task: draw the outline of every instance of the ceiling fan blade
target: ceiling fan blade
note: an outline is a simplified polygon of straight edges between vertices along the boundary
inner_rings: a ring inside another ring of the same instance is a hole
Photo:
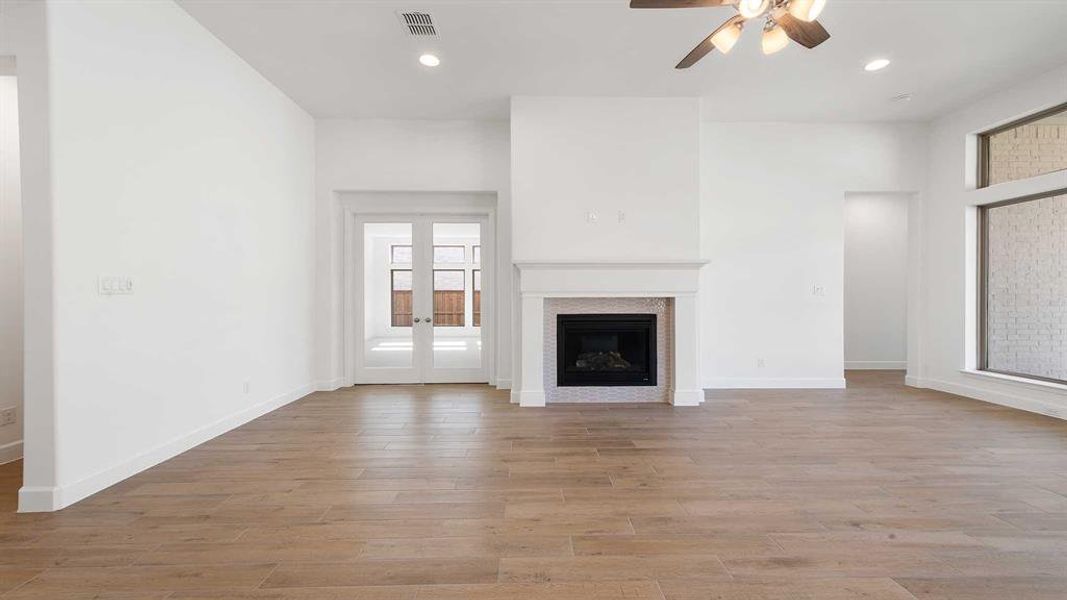
[[[712,34],[699,43],[691,52],[676,65],[675,69],[686,69],[690,67],[700,60],[714,49],[715,47],[711,40]]]
[[[831,37],[825,28],[816,21],[806,22],[799,19],[784,11],[779,15],[774,18],[792,40],[810,49],[820,45]]]
[[[690,67],[700,60],[715,48],[712,38],[720,31],[729,26],[734,26],[740,18],[738,15],[729,19],[709,35],[699,44],[680,62],[676,65],[675,69],[686,69]]]
[[[733,4],[732,0],[631,0],[629,8],[654,9],[683,8],[713,7]]]

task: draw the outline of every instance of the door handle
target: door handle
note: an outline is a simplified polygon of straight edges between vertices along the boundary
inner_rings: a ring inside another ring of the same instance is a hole
[[[415,323],[419,323],[420,321],[420,319],[418,318],[414,318],[413,321]]]
[[[432,323],[432,319],[428,317],[426,318],[424,318],[424,322],[428,323]]]

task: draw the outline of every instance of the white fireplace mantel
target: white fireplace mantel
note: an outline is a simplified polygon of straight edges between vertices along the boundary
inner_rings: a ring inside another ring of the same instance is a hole
[[[674,324],[672,356],[673,371],[669,399],[674,406],[697,406],[703,402],[703,391],[700,385],[698,306],[699,271],[708,262],[703,260],[603,261],[563,261],[543,262],[522,260],[513,262],[520,272],[519,285],[521,300],[520,368],[511,399],[524,407],[545,406],[546,399],[544,387],[544,299],[555,297],[664,297],[674,299]]]

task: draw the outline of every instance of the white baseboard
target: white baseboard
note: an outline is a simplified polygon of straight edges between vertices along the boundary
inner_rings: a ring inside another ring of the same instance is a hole
[[[926,387],[922,383],[922,379],[916,376],[910,375],[905,375],[905,385],[911,387],[922,388]]]
[[[847,361],[843,364],[846,370],[905,370],[907,367],[907,361]]]
[[[1057,418],[1067,420],[1067,406],[1063,406],[999,391],[994,391],[969,385],[927,378],[921,379],[916,379],[914,383],[907,383],[915,387],[932,389],[989,403]]]
[[[19,489],[18,496],[18,511],[26,513],[29,512],[49,512],[59,510],[65,507],[59,504],[61,494],[61,488],[55,487],[31,486],[24,486]]]
[[[19,493],[19,512],[38,512],[59,510],[203,443],[303,397],[312,392],[315,386],[308,384],[230,415],[149,450],[127,461],[108,468],[74,483],[58,487],[24,486]]]
[[[697,390],[672,390],[670,394],[670,404],[677,407],[693,407],[698,406],[704,402],[705,398],[704,392],[701,388]]]
[[[23,443],[22,439],[17,441],[8,443],[0,446],[0,465],[15,461],[21,459],[23,456]]]
[[[705,388],[710,389],[843,389],[847,386],[844,378],[713,378],[705,382]]]
[[[334,391],[344,386],[344,378],[336,378],[329,380],[321,380],[316,382],[314,391]]]
[[[510,393],[510,403],[516,405],[520,403],[520,392],[516,389],[512,389]]]
[[[496,389],[501,390],[510,390],[512,387],[512,379],[497,378],[495,385]]]
[[[519,391],[519,403],[520,407],[546,407],[546,395],[544,390],[530,390],[528,391]]]

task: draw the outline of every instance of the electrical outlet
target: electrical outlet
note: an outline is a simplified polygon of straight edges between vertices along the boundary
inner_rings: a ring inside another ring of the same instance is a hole
[[[15,407],[11,407],[1,410],[0,411],[0,427],[14,425],[16,421],[16,411]]]
[[[132,277],[122,276],[109,276],[101,275],[98,279],[98,293],[101,295],[128,295],[134,293],[134,283]]]
[[[586,212],[586,221],[589,223],[596,223],[599,217],[597,213],[593,211]]]
[[[812,296],[817,297],[826,297],[826,292],[825,287],[821,284],[816,283],[812,285]]]
[[[761,358],[757,358],[757,368],[763,368],[766,366],[765,359]]]

